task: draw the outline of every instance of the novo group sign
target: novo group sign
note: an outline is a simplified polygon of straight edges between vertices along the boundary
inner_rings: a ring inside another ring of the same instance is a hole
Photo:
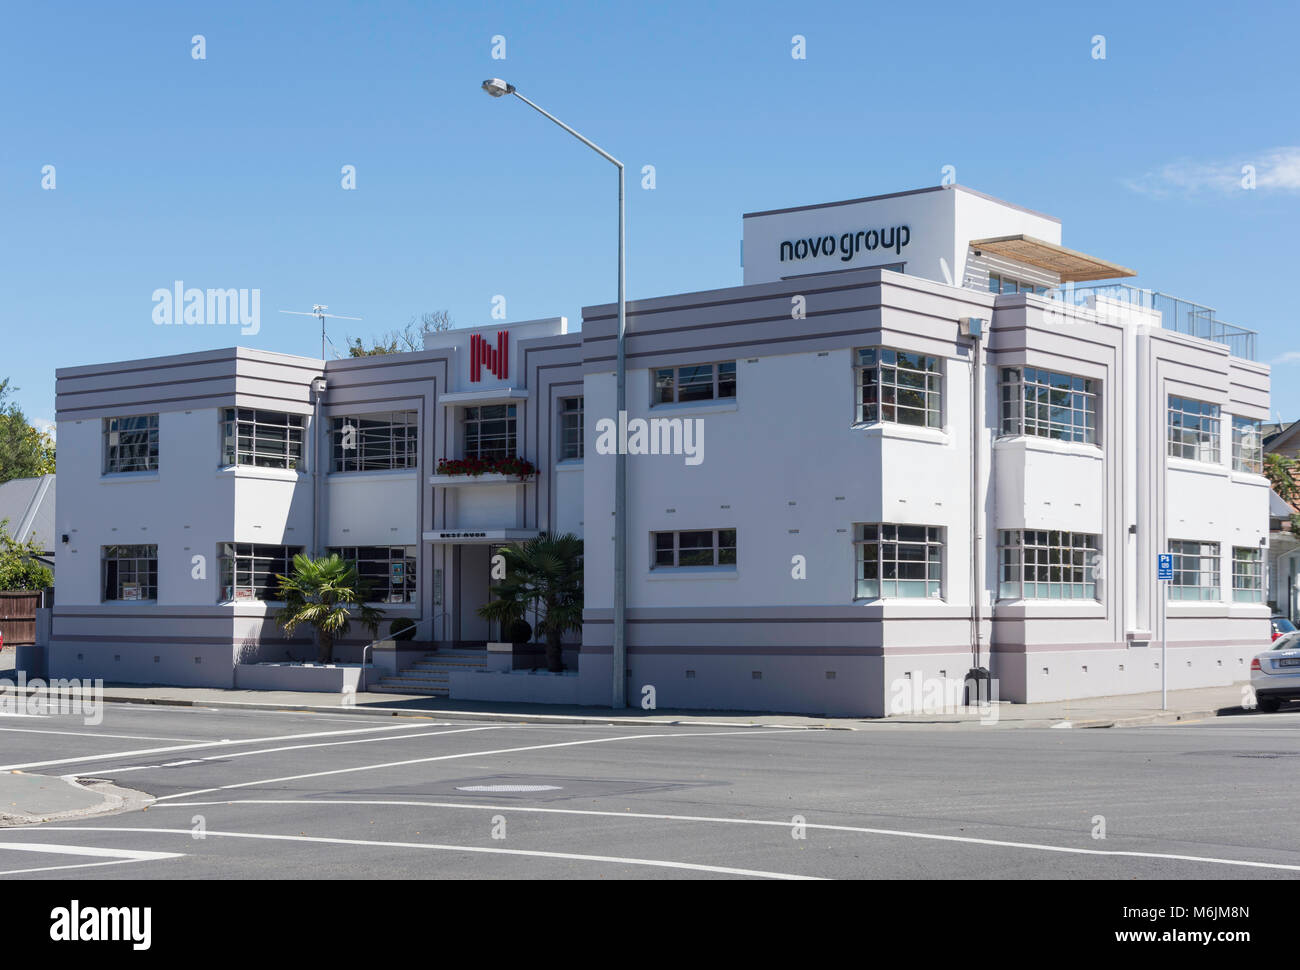
[[[859,252],[892,251],[897,255],[910,243],[910,227],[904,224],[885,228],[845,232],[838,236],[832,234],[782,241],[780,245],[780,262],[838,255],[842,262],[851,261]]]

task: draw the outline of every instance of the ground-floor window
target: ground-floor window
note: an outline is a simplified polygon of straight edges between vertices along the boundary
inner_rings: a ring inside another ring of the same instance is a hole
[[[332,547],[327,550],[356,565],[360,581],[369,588],[369,601],[380,603],[410,603],[416,601],[416,546],[360,546],[356,547]]]
[[[258,601],[278,601],[279,580],[276,575],[288,575],[292,570],[293,556],[304,551],[302,547],[245,543],[224,543],[221,547],[220,565],[223,601],[253,600]]]
[[[1098,599],[1098,578],[1100,559],[1098,535],[1056,530],[1002,530],[999,541],[999,558],[1000,568],[999,597],[1005,599]]]
[[[1173,558],[1174,577],[1169,586],[1169,598],[1175,600],[1200,600],[1217,601],[1221,599],[1220,571],[1221,557],[1219,543],[1181,540],[1169,540],[1169,551]]]
[[[943,562],[943,528],[933,526],[889,524],[856,524],[855,528],[856,578],[856,599],[896,598],[940,598],[942,594]]]
[[[1232,564],[1233,598],[1234,602],[1263,602],[1263,584],[1264,552],[1262,548],[1244,547],[1234,547]]]
[[[157,601],[157,545],[114,545],[103,547],[102,553],[103,601]]]
[[[698,566],[735,566],[737,562],[737,529],[718,529],[714,530],[695,530],[652,533],[652,545],[654,552],[653,569]]]

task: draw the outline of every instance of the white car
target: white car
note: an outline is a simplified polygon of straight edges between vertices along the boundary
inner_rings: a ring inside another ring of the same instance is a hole
[[[1275,640],[1270,650],[1258,655],[1252,660],[1250,676],[1259,711],[1275,712],[1283,701],[1300,698],[1300,630],[1281,636]]]

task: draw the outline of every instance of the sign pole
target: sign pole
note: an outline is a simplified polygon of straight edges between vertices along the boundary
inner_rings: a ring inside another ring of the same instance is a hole
[[[1162,682],[1162,711],[1168,711],[1167,700],[1167,643],[1168,595],[1169,581],[1165,581],[1161,583],[1163,589],[1162,596],[1162,649],[1161,660]]]

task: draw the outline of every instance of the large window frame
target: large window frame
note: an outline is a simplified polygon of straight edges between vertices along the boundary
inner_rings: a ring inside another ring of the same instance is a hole
[[[855,599],[864,600],[899,599],[944,599],[945,529],[937,526],[890,523],[859,523],[854,525],[855,569]]]
[[[1001,434],[1005,436],[1022,435],[1093,445],[1098,444],[1098,382],[1075,375],[1055,372],[1032,366],[1002,367],[1000,379]]]
[[[651,407],[670,404],[699,403],[708,401],[735,400],[737,396],[737,366],[734,360],[653,369]]]
[[[1221,547],[1219,543],[1196,540],[1180,540],[1170,539],[1168,545],[1168,551],[1173,557],[1173,579],[1169,581],[1168,592],[1169,600],[1218,602],[1222,600],[1221,583]]]
[[[159,414],[146,414],[103,418],[102,426],[103,448],[103,475],[158,471],[159,466]]]
[[[219,557],[221,602],[279,602],[279,581],[275,576],[291,574],[293,556],[306,550],[300,546],[228,542],[220,544]]]
[[[1219,405],[1171,394],[1167,403],[1167,450],[1170,457],[1218,465],[1221,460],[1221,413]]]
[[[943,425],[943,372],[940,357],[883,347],[860,348],[856,353],[855,372],[856,399],[855,406],[855,420],[860,423],[884,422],[909,426],[941,429]]]
[[[306,423],[306,415],[241,407],[222,408],[222,458],[224,467],[241,466],[305,471],[304,446]]]
[[[1019,279],[1008,277],[1000,273],[990,272],[988,286],[989,292],[996,294],[1005,294],[1028,293],[1038,295],[1046,295],[1051,287],[1045,285],[1027,282]]]
[[[158,548],[156,544],[138,544],[134,545],[110,545],[101,547],[101,588],[102,602],[157,602]]]
[[[1265,571],[1265,549],[1261,547],[1247,547],[1233,546],[1232,551],[1232,587],[1233,601],[1241,603],[1262,603],[1264,599]]]
[[[412,469],[417,467],[419,434],[418,410],[365,413],[331,417],[331,471],[335,473]]]
[[[409,604],[417,602],[417,572],[418,550],[416,546],[369,546],[328,547],[327,554],[337,554],[341,558],[356,565],[360,581],[367,586],[371,595],[366,602],[382,604]]]
[[[1099,576],[1101,560],[1100,537],[1095,534],[1057,530],[999,530],[999,598],[1006,600],[1042,599],[1049,600],[1101,601]]]
[[[564,397],[559,400],[558,445],[559,460],[583,460],[585,451],[584,434],[584,395],[573,397]]]
[[[1240,417],[1232,417],[1232,466],[1235,471],[1263,475],[1263,441],[1261,421]]]
[[[461,417],[463,428],[463,457],[468,459],[509,458],[518,457],[518,408],[516,404],[464,406]]]
[[[708,567],[737,568],[737,530],[733,528],[651,532],[650,550],[652,570]]]

